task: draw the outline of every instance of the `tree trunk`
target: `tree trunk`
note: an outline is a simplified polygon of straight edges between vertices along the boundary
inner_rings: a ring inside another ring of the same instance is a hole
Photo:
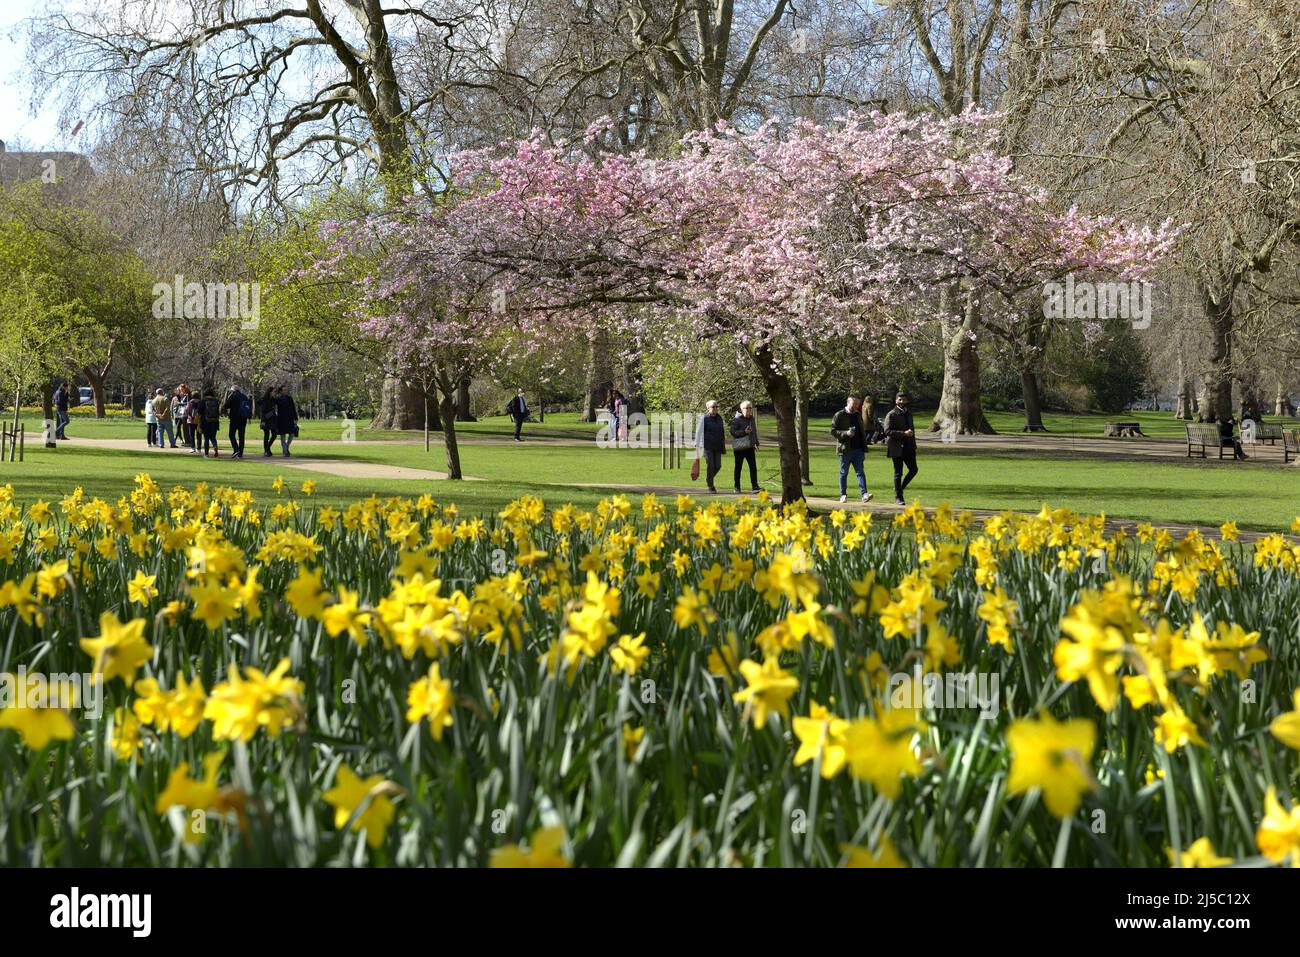
[[[463,376],[457,384],[455,420],[471,422],[476,420],[472,413],[470,392],[471,380],[470,376]]]
[[[96,418],[101,419],[106,417],[104,390],[104,377],[89,367],[83,367],[81,371],[86,378],[92,390],[95,408]]]
[[[806,485],[813,485],[810,474],[809,417],[809,399],[806,375],[801,357],[796,356],[796,405],[797,427],[802,483]]]
[[[1026,420],[1026,429],[1030,431],[1046,431],[1042,418],[1041,383],[1037,371],[1027,366],[1021,368],[1020,372]]]
[[[794,393],[789,378],[777,368],[774,357],[769,346],[764,345],[750,350],[750,354],[772,400],[777,424],[782,493],[780,502],[783,506],[804,499],[797,435],[796,416]]]
[[[448,479],[462,479],[462,474],[455,423],[458,402],[459,382],[452,382],[449,376],[440,376],[438,381],[439,397],[439,412],[444,425],[444,445],[447,467]]]
[[[1291,404],[1283,384],[1280,380],[1277,384],[1274,407],[1274,415],[1278,417],[1289,417],[1292,413]]]
[[[955,290],[945,289],[941,294],[940,309],[945,340],[943,385],[939,408],[932,422],[931,431],[944,431],[950,428],[958,434],[996,434],[983,414],[980,396],[980,362],[975,337],[979,324],[979,306],[973,295],[967,294],[959,319],[954,317],[952,306]]]
[[[1025,406],[1026,423],[1025,432],[1046,431],[1042,418],[1043,370],[1050,337],[1053,329],[1041,308],[1036,308],[1024,316],[1025,340],[1021,347],[1014,352],[1018,360],[1018,369],[1022,386],[1022,396]]]
[[[53,402],[53,392],[57,385],[57,381],[51,378],[42,392],[42,405],[43,421],[48,424],[43,428],[44,436],[44,444],[46,448],[56,448],[57,444],[53,438],[57,430],[55,426],[55,416]]]
[[[1203,422],[1232,413],[1232,343],[1234,319],[1232,292],[1228,291],[1216,298],[1209,289],[1203,289],[1203,306],[1210,325],[1212,336],[1210,359],[1210,369],[1206,379],[1206,399],[1200,413]]]
[[[613,386],[613,371],[609,348],[608,333],[603,329],[597,329],[591,337],[587,375],[586,406],[579,421],[586,422],[596,422],[599,411],[604,408],[609,393]]]
[[[625,360],[623,366],[623,389],[628,405],[630,414],[639,414],[645,412],[644,386],[640,368],[640,357],[638,353],[632,355]]]
[[[1177,390],[1174,413],[1176,418],[1182,420],[1192,420],[1195,416],[1194,402],[1190,380],[1186,373],[1185,360],[1180,350],[1177,362]]]
[[[423,428],[424,416],[424,403],[420,392],[395,377],[386,377],[382,385],[380,408],[371,421],[371,429],[400,430],[416,430]],[[436,415],[430,415],[430,427],[436,430],[441,429],[442,425]]]

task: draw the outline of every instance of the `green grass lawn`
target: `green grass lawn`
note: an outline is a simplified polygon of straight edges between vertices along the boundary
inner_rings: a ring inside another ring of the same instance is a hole
[[[1164,412],[1132,412],[1112,415],[1096,413],[1079,414],[1045,413],[1043,422],[1052,436],[1101,438],[1106,422],[1116,420],[1139,421],[1148,437],[1180,440],[1185,437],[1184,423]],[[73,441],[79,436],[98,438],[135,438],[143,444],[147,428],[142,419],[114,416],[101,420],[78,414],[73,416],[67,432]],[[579,422],[577,413],[549,413],[543,422],[526,423],[524,430],[525,437],[594,442],[600,424]],[[503,440],[513,438],[513,424],[507,416],[485,417],[479,421],[457,423],[457,433],[466,439]],[[341,441],[345,435],[341,419],[305,420],[300,420],[301,438],[313,441]],[[417,431],[371,430],[365,418],[356,420],[353,434],[357,442],[401,440],[418,444],[422,434]],[[1019,412],[992,411],[985,414],[991,424],[1000,434],[1021,435],[1025,417]],[[814,444],[830,444],[830,417],[814,417],[810,422],[810,435]],[[42,419],[39,411],[25,410],[22,418],[29,442],[40,442]],[[920,411],[914,416],[918,430],[928,430],[933,419],[933,411]],[[760,416],[760,431],[770,437],[776,431],[772,415]],[[1267,417],[1267,422],[1299,427],[1300,420]],[[261,437],[255,423],[250,423],[250,434]],[[433,439],[440,440],[440,433],[434,432]],[[877,406],[877,413],[883,416],[883,408]]]
[[[114,499],[130,490],[134,475],[147,470],[163,487],[204,481],[248,488],[264,499],[276,497],[271,484],[280,475],[295,496],[304,479],[316,481],[319,500],[339,505],[369,495],[416,495],[430,491],[438,500],[455,500],[466,510],[491,513],[516,496],[530,492],[551,500],[592,504],[602,493],[576,485],[638,485],[703,489],[703,481],[691,483],[688,468],[662,470],[659,451],[536,444],[466,445],[461,448],[464,473],[484,481],[447,481],[348,479],[287,467],[283,459],[213,460],[182,453],[77,448],[75,440],[52,450],[29,447],[25,463],[0,463],[0,481],[12,482],[22,500],[57,498],[79,485],[89,494]],[[929,505],[947,501],[958,507],[1037,510],[1043,502],[1121,518],[1213,525],[1232,518],[1244,528],[1285,529],[1300,511],[1300,472],[1278,466],[1240,465],[1227,461],[1126,462],[1013,452],[980,452],[934,447],[922,451],[920,475],[908,495]],[[422,446],[358,442],[304,445],[299,454],[438,470],[444,467],[444,452],[439,445],[426,454]],[[838,495],[838,460],[830,448],[815,450],[809,495]],[[880,501],[892,501],[891,466],[878,448],[867,456],[867,482]],[[778,491],[776,452],[770,447],[759,451],[760,480],[770,491]],[[718,487],[730,487],[732,460],[726,455]],[[856,496],[856,480],[850,474],[850,492]]]

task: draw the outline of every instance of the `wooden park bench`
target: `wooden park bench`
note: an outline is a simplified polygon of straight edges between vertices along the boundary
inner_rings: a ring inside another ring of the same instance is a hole
[[[1284,455],[1284,462],[1289,463],[1293,457],[1300,457],[1300,429],[1289,428],[1285,429],[1281,429]]]
[[[1133,421],[1131,422],[1107,422],[1105,427],[1104,434],[1107,437],[1136,437],[1140,436],[1145,437],[1141,429],[1140,422]]]
[[[1218,448],[1220,460],[1224,457],[1224,451],[1233,451],[1231,446],[1224,446],[1220,440],[1219,427],[1214,423],[1185,423],[1188,449],[1187,457],[1191,457],[1193,448],[1199,446],[1201,457],[1206,457],[1206,450],[1209,446]]]
[[[1261,444],[1265,442],[1274,445],[1283,439],[1283,430],[1281,426],[1277,424],[1267,424],[1255,422],[1254,429],[1254,443]]]

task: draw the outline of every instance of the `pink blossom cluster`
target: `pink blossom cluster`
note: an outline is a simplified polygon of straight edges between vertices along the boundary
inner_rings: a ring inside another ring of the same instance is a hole
[[[459,153],[450,159],[454,190],[435,205],[412,203],[400,211],[337,231],[317,270],[338,270],[344,258],[364,254],[376,268],[359,278],[354,306],[366,329],[414,362],[448,349],[491,349],[508,332],[511,343],[541,343],[616,311],[623,322],[673,317],[684,349],[697,337],[728,335],[744,346],[770,345],[778,355],[792,346],[859,329],[911,341],[936,317],[939,289],[946,285],[978,293],[984,309],[1013,308],[1016,298],[1068,273],[1122,281],[1147,277],[1180,235],[1170,221],[1152,227],[1115,218],[1054,210],[1043,192],[1016,176],[998,146],[999,116],[973,109],[953,118],[874,113],[852,114],[833,124],[796,123],[783,130],[774,122],[748,133],[724,125],[686,137],[670,157],[600,154],[589,141],[549,146],[539,134],[496,150]]]

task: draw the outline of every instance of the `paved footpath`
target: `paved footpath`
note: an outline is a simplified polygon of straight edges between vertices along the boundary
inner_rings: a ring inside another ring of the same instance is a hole
[[[1205,457],[1195,454],[1189,458],[1185,441],[1171,438],[1141,438],[1127,439],[1043,434],[1006,433],[994,435],[961,435],[946,443],[938,433],[923,432],[917,437],[921,448],[969,454],[1012,452],[1021,454],[1039,452],[1058,457],[1142,461],[1157,459],[1175,462],[1205,462],[1231,467],[1277,466],[1285,464],[1281,443],[1272,445],[1260,443],[1246,448],[1250,459],[1243,463],[1226,458],[1220,462],[1216,449],[1208,449]],[[595,438],[526,436],[523,444],[569,447],[592,447]],[[460,433],[457,442],[464,445],[509,446],[516,444],[512,438]],[[830,436],[810,436],[810,446],[816,450],[833,450],[835,443]],[[387,444],[415,444],[424,442],[421,438],[373,440]],[[764,432],[767,447],[775,447],[775,435]],[[431,437],[432,444],[441,444],[440,434]],[[1300,459],[1289,465],[1300,467]]]
[[[251,451],[245,461],[277,465],[283,468],[301,469],[343,478],[424,480],[440,480],[448,478],[447,472],[347,459],[317,458],[295,454],[287,459],[279,454],[269,458]],[[142,446],[134,439],[79,438],[68,442],[69,447],[85,447],[124,450],[159,455],[188,456],[192,454],[183,447],[174,449]],[[337,447],[341,443],[330,441],[295,443],[294,448],[300,445]],[[229,460],[230,456],[224,453],[216,461]],[[396,444],[406,444],[401,439]]]
[[[1043,434],[1006,433],[994,435],[960,435],[945,443],[937,433],[924,432],[917,436],[921,448],[971,454],[1012,452],[1021,454],[1039,452],[1058,457],[1143,461],[1156,459],[1178,462],[1207,463],[1228,468],[1284,465],[1282,444],[1258,444],[1248,447],[1249,460],[1243,463],[1227,458],[1220,460],[1215,449],[1209,449],[1205,459],[1198,454],[1188,457],[1186,443],[1178,438],[1145,438],[1127,439]],[[162,451],[143,446],[135,439],[76,438],[73,445],[141,451]],[[594,438],[533,436],[524,438],[524,445],[584,448],[593,447]],[[515,446],[513,438],[460,433],[457,442],[462,445]],[[364,439],[357,442],[357,446],[423,445],[422,435],[408,438]],[[294,442],[295,448],[320,446],[335,448],[342,444],[338,440],[299,439]],[[834,449],[831,437],[812,435],[809,443],[814,450]],[[442,445],[441,434],[431,434],[431,445]],[[775,447],[775,435],[768,435],[766,445]],[[1289,467],[1300,467],[1299,459]]]

